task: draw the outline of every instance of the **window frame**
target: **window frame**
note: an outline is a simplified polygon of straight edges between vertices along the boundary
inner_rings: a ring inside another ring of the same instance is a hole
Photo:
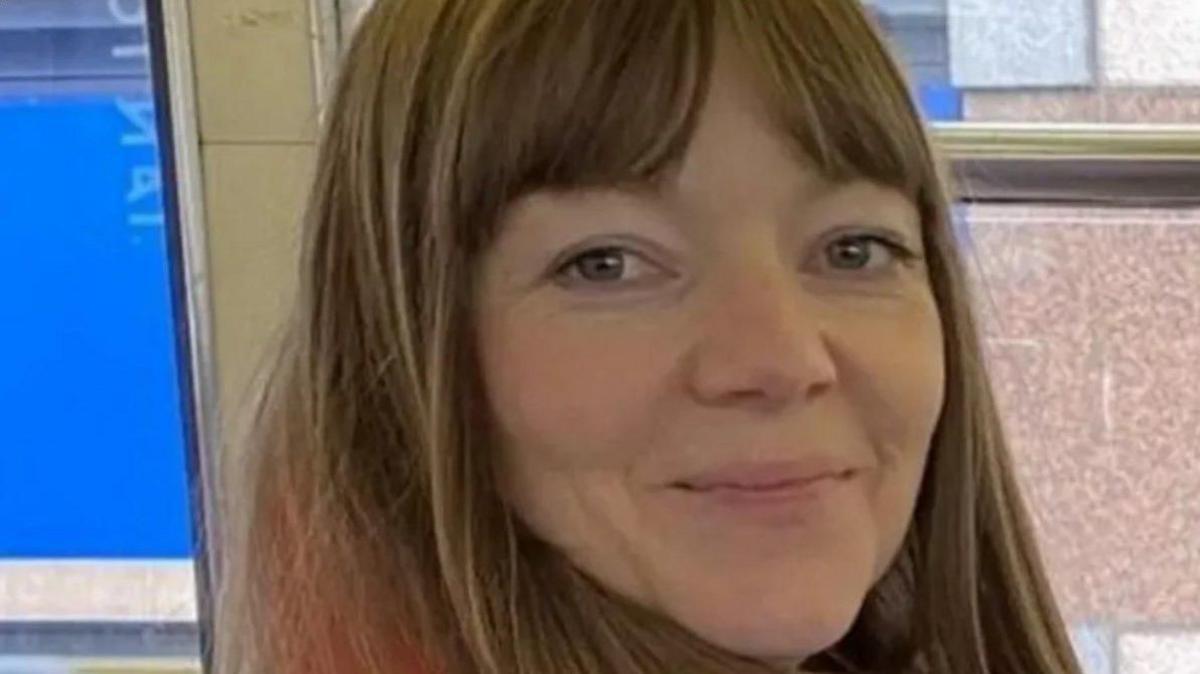
[[[1176,207],[1200,204],[1200,125],[1044,124],[934,123],[932,136],[950,165],[956,197],[965,202],[1000,202],[1033,201],[1049,203],[1081,203],[1103,205],[1155,205]]]

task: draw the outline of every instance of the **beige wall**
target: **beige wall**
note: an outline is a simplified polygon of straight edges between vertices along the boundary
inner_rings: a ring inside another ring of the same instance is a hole
[[[317,116],[314,55],[321,51],[312,36],[321,34],[308,0],[189,0],[187,12],[193,71],[206,239],[211,325],[221,416],[227,429],[232,426],[244,405],[246,388],[291,296],[298,227],[313,161]]]

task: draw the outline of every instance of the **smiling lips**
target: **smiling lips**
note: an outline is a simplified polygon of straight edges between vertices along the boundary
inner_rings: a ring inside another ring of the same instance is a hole
[[[809,526],[826,518],[832,511],[826,509],[831,497],[852,481],[861,471],[842,462],[828,461],[766,462],[729,464],[696,474],[672,484],[673,491],[680,496],[685,510],[706,519],[716,514],[722,520],[738,525],[766,526],[770,528]]]
[[[856,471],[843,463],[827,460],[813,460],[805,462],[748,462],[728,464],[690,476],[671,485],[674,487],[698,493],[723,492],[743,492],[749,494],[766,494],[797,491],[825,480],[837,480],[850,478]]]

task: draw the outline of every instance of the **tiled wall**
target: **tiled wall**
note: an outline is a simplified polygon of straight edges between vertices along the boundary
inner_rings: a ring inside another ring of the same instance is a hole
[[[1172,124],[1200,124],[1200,86],[1168,88],[1105,88],[1080,90],[968,91],[964,98],[964,115],[966,119],[999,122],[1055,123]]]
[[[1200,210],[1096,209],[979,205],[968,210],[972,265],[978,277],[993,371],[1019,469],[1030,499],[1053,584],[1069,621],[1080,626],[1077,637],[1095,672],[1186,674],[1200,672],[1200,385]]]
[[[969,121],[1022,122],[1069,122],[1151,124],[1186,124],[1200,121],[1200,3],[1196,0],[942,0],[938,3],[922,2],[919,11],[903,0],[867,0],[870,4],[903,18],[916,11],[921,23],[946,36],[946,50],[931,52],[928,47],[938,42],[903,22],[884,22],[920,83],[949,83],[963,92],[962,116]],[[942,62],[929,62],[932,54]]]
[[[1056,87],[1084,86],[1093,83],[1093,72],[1090,45],[1091,24],[1088,18],[1088,0],[948,0],[947,12],[952,80],[956,86],[965,88]]]
[[[1189,84],[1200,84],[1200,3],[1195,0],[1104,0],[1099,2],[1100,31],[1099,40],[1106,81],[1116,85],[1155,86]]]
[[[984,84],[964,93],[964,117],[969,120],[1027,122],[1078,122],[1134,124],[1200,124],[1200,3],[1195,0],[1091,0],[1095,5],[1083,16],[1070,19],[1086,32],[1087,49],[1092,52],[1093,86],[1036,88],[1037,82],[1027,81],[1017,91]],[[992,39],[977,43],[984,52],[994,52],[998,60],[1004,58],[999,41]],[[1034,40],[1034,34],[1023,37],[1025,30],[1013,31],[1009,22],[1002,32],[1012,40]],[[950,0],[952,4],[982,3],[991,6],[1001,5],[995,0]],[[1049,70],[1058,70],[1058,57],[1043,60]],[[952,56],[979,58],[961,49]],[[969,59],[959,70],[976,61]],[[1075,54],[1073,46],[1064,53]]]
[[[313,35],[324,35],[313,23],[306,3],[293,0],[206,0],[189,4],[202,169],[217,376],[224,419],[230,429],[237,424],[246,399],[248,382],[253,378],[293,292],[293,268],[297,250],[297,235],[313,160],[318,117]]]

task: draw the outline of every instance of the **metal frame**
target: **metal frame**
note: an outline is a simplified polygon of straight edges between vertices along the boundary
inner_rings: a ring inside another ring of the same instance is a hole
[[[934,125],[934,134],[948,155],[956,159],[1063,159],[1145,161],[1177,160],[1200,161],[1200,126],[1172,125],[1084,124],[1012,124],[955,123]]]
[[[323,103],[328,99],[341,49],[343,25],[339,0],[308,0],[310,20],[310,34],[313,82],[313,89],[319,114],[323,117],[324,109]]]
[[[204,671],[212,671],[213,594],[220,584],[221,527],[218,493],[222,447],[220,409],[204,207],[204,192],[199,125],[195,96],[189,0],[147,0],[147,20],[163,170],[164,204],[168,223],[173,223],[168,241],[179,354],[186,354],[187,367],[181,368],[181,379],[194,529],[196,533],[196,572],[199,646]],[[341,23],[337,0],[308,0],[314,93],[318,102],[325,100],[341,45]]]
[[[193,521],[197,539],[196,560],[198,639],[205,672],[212,669],[213,594],[220,584],[219,567],[222,524],[219,517],[218,496],[222,444],[220,410],[204,207],[204,191],[191,36],[189,0],[147,0],[147,18],[163,168],[164,202],[168,223],[174,223],[169,244],[179,352],[188,356],[182,377]],[[337,0],[308,0],[314,95],[319,103],[326,99],[340,48],[341,24]]]
[[[1023,124],[943,124],[934,126],[934,137],[952,166],[959,197],[966,201],[1024,201],[1118,205],[1148,205],[1177,206],[1200,205],[1200,126]]]
[[[182,0],[146,0],[147,27],[163,177],[163,197],[168,233],[168,250],[178,351],[188,362],[180,370],[193,526],[196,538],[195,562],[200,655],[206,671],[210,671],[213,590],[219,581],[213,560],[219,560],[220,525],[216,490],[220,452],[220,419],[215,347],[213,337],[199,131],[195,94],[188,1]]]
[[[0,623],[0,656],[72,658],[85,658],[89,661],[112,658],[167,658],[194,661],[199,641],[199,631],[196,624],[188,622],[81,621],[77,622],[36,620],[38,621]],[[0,671],[16,671],[7,669],[0,663]]]

